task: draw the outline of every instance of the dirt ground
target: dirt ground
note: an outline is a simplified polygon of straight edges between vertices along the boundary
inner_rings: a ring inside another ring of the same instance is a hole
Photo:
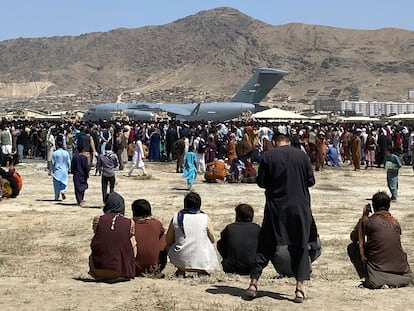
[[[99,176],[91,176],[85,198],[87,207],[81,208],[76,206],[71,179],[66,201],[54,202],[52,181],[45,170],[45,162],[26,160],[16,167],[24,179],[23,190],[17,198],[0,201],[0,292],[1,310],[306,310],[381,310],[386,306],[388,310],[413,310],[414,300],[411,288],[372,290],[358,288],[359,280],[346,254],[346,247],[349,242],[349,234],[361,214],[363,207],[377,190],[387,190],[385,173],[383,169],[352,171],[352,166],[346,165],[339,168],[326,168],[320,172],[315,172],[316,184],[311,190],[312,207],[323,245],[322,255],[313,265],[313,274],[305,289],[310,298],[301,306],[291,301],[294,296],[294,279],[274,279],[276,273],[272,266],[266,268],[259,282],[259,297],[251,301],[245,300],[242,296],[250,281],[246,276],[227,275],[220,271],[214,272],[210,277],[178,279],[172,278],[175,268],[168,262],[165,279],[137,278],[131,281],[112,285],[94,282],[87,274],[92,232],[91,224],[93,217],[102,213],[102,207]],[[183,207],[183,196],[187,193],[185,180],[175,172],[175,163],[145,163],[152,178],[145,178],[137,176],[125,177],[125,171],[117,172],[116,190],[126,199],[126,216],[131,217],[131,203],[138,198],[145,198],[151,202],[154,215],[167,226],[173,214]],[[200,175],[192,189],[202,196],[202,209],[210,216],[217,238],[225,225],[234,221],[234,206],[243,202],[251,204],[255,210],[255,222],[260,224],[263,216],[264,192],[254,184],[210,184],[204,182]],[[398,202],[392,204],[391,211],[400,222],[403,231],[402,242],[410,263],[414,267],[414,232],[413,171],[411,167],[403,167],[400,171],[399,182],[400,186]]]

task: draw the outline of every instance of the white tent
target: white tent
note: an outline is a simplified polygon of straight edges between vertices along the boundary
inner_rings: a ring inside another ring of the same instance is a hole
[[[363,116],[349,116],[351,117],[346,117],[341,120],[344,122],[350,122],[348,123],[357,122],[380,122],[380,119],[376,118],[372,118]]]
[[[321,121],[326,121],[328,119],[328,115],[324,114],[326,115],[316,115],[312,116],[309,118],[310,120]]]
[[[252,118],[259,119],[264,119],[283,120],[298,120],[309,119],[308,117],[303,115],[299,114],[289,111],[276,108],[272,108],[270,109],[264,110],[256,113],[251,116]]]
[[[414,120],[414,113],[411,113],[407,114],[399,114],[394,116],[388,117],[388,119],[395,120]]]

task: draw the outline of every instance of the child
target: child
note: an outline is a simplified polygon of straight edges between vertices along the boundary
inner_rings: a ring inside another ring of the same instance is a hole
[[[150,203],[144,199],[137,199],[132,204],[133,219],[135,224],[135,237],[139,248],[135,260],[136,276],[150,275],[154,277],[158,276],[162,277],[161,271],[165,268],[167,261],[166,241],[164,232],[165,232],[164,228],[161,222],[152,216]]]
[[[236,216],[236,220],[234,223],[227,225],[221,233],[221,238],[217,243],[217,248],[222,258],[223,271],[226,273],[233,273],[241,275],[250,275],[251,266],[254,264],[257,246],[258,238],[260,230],[260,226],[252,222],[254,215],[254,209],[248,204],[240,204],[235,207]]]
[[[398,172],[402,165],[400,158],[396,155],[392,153],[390,149],[387,149],[385,153],[384,164],[387,171],[387,184],[389,189],[391,193],[391,201],[394,202],[397,200],[398,184]]]
[[[109,193],[114,192],[115,180],[115,169],[119,163],[117,155],[112,151],[112,143],[107,143],[105,147],[105,154],[99,155],[97,163],[97,167],[102,176],[101,178],[102,194],[103,202],[105,202],[107,195],[107,191],[108,183],[110,188]]]
[[[197,176],[197,166],[196,155],[193,151],[193,145],[189,146],[189,151],[185,153],[182,166],[184,167],[184,170],[182,176],[187,179],[187,184],[188,190],[190,190]]]

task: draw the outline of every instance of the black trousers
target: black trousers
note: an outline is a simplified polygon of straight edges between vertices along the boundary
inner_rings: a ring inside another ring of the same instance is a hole
[[[5,154],[1,153],[0,160],[1,163],[0,163],[2,167],[6,167],[12,164],[11,161],[12,158],[10,154]]]
[[[84,198],[85,190],[82,191],[80,190],[75,186],[75,196],[78,206],[82,202]]]
[[[310,280],[310,275],[309,252],[307,247],[303,248],[292,245],[288,245],[288,250],[291,260],[291,266],[294,277],[298,280]],[[263,270],[268,264],[270,260],[274,257],[276,249],[275,243],[269,244],[270,243],[265,243],[264,238],[260,235],[257,249],[255,262],[252,268],[250,277],[258,280],[261,275]]]
[[[114,192],[115,180],[115,176],[107,177],[102,175],[101,181],[102,189],[102,195],[103,201],[105,204],[105,200],[108,193],[108,183],[109,185],[109,193],[110,193]]]

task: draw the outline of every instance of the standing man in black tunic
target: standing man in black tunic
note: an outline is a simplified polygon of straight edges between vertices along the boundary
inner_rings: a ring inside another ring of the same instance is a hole
[[[249,297],[255,297],[257,293],[257,282],[262,272],[275,252],[276,245],[287,245],[291,258],[291,265],[293,273],[296,279],[295,302],[303,302],[306,298],[303,288],[303,280],[310,280],[310,269],[308,247],[308,242],[316,238],[316,229],[311,210],[309,188],[315,184],[312,166],[310,161],[306,154],[299,149],[290,146],[289,138],[284,135],[275,135],[276,147],[264,153],[259,166],[257,181],[258,186],[265,189],[266,200],[263,221],[259,237],[255,263],[251,271],[251,281],[246,293]]]

